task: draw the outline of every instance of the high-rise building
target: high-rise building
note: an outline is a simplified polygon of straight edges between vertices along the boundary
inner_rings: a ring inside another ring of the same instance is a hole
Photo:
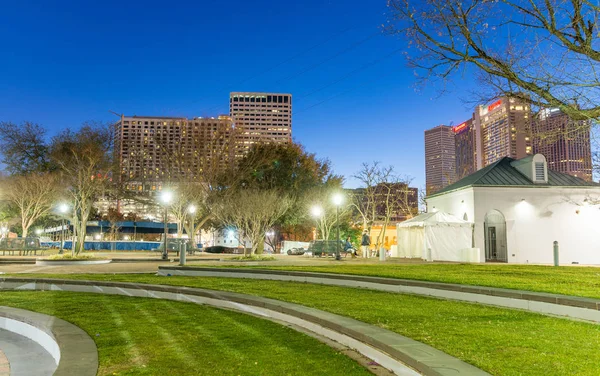
[[[122,116],[120,121],[115,124],[115,155],[119,162],[121,182],[126,185],[129,190],[148,191],[160,190],[163,184],[194,178],[199,174],[204,163],[208,160],[226,163],[233,155],[234,148],[229,146],[233,131],[233,122],[229,116],[220,116],[216,118],[199,118],[189,119],[178,117],[136,116]]]
[[[432,194],[455,181],[456,173],[455,166],[455,141],[453,127],[449,126],[441,125],[425,131],[425,156],[426,178],[426,191],[427,195]]]
[[[479,144],[475,147],[479,160],[477,167],[479,169],[491,164],[506,156],[516,159],[520,159],[532,153],[531,140],[531,117],[529,104],[514,98],[503,97],[488,106],[479,105],[475,112],[474,122]]]
[[[458,180],[473,173],[477,170],[477,152],[476,148],[477,144],[477,135],[476,130],[473,124],[473,119],[470,119],[458,125],[453,127],[455,142],[456,170],[456,179]]]
[[[541,154],[545,156],[548,164],[548,169],[569,174],[588,181],[592,181],[592,169],[590,135],[590,125],[588,121],[574,121],[558,109],[544,109],[537,115],[532,124],[532,147],[535,154]]]
[[[251,145],[262,142],[279,143],[287,143],[292,141],[292,94],[244,92],[232,92],[230,95],[230,115],[234,122],[236,130],[238,131],[237,142],[238,151],[235,152],[239,156],[249,149]]]

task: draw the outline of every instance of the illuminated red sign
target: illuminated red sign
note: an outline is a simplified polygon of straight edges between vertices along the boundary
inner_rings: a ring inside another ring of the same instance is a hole
[[[495,102],[488,106],[488,111],[491,111],[497,108],[502,104],[502,100],[499,100]]]
[[[467,122],[465,122],[459,125],[454,127],[453,129],[454,133],[458,133],[465,129],[467,126]]]

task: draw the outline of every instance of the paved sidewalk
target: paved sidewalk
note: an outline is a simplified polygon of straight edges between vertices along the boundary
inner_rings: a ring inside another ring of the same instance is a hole
[[[33,262],[36,257],[0,257],[0,273],[29,273],[52,274],[95,273],[156,273],[159,266],[173,266],[178,265],[178,260],[173,252],[169,254],[171,261],[166,262],[160,259],[160,255],[155,252],[107,252],[93,254],[99,257],[111,258],[120,261],[108,264],[96,265],[50,266],[37,266],[33,264],[6,264],[1,261],[10,260],[28,259]],[[220,254],[208,254],[204,253],[188,257],[187,265],[194,266],[238,266],[242,265],[255,266],[310,266],[347,264],[360,265],[382,263],[378,259],[344,258],[341,262],[331,258],[318,258],[299,256],[275,255],[276,261],[254,262],[227,261],[227,259],[240,255]],[[403,259],[387,259],[384,264],[412,264],[425,263],[421,260]]]
[[[4,351],[7,366],[10,361],[10,372],[5,375],[16,376],[29,376],[33,375],[40,376],[53,375],[56,365],[52,357],[41,345],[25,337],[0,328],[0,353]],[[2,361],[0,358],[0,375],[4,375],[1,367]]]

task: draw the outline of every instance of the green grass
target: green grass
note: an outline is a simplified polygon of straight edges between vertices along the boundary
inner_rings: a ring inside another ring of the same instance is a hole
[[[343,262],[338,265],[310,266],[237,266],[264,269],[349,274],[452,283],[553,293],[594,298],[600,298],[600,268],[592,267],[564,267],[494,264],[405,264],[359,265]]]
[[[496,375],[595,375],[599,374],[600,354],[600,326],[587,323],[545,316],[522,311],[408,295],[350,288],[276,281],[194,277],[162,277],[151,275],[111,275],[92,274],[88,275],[44,275],[48,278],[60,278],[123,281],[197,287],[257,295],[300,304],[354,318],[398,333],[430,345]]]
[[[368,371],[357,363],[311,337],[275,323],[244,314],[200,306],[195,304],[152,299],[65,292],[0,292],[0,305],[22,308],[56,316],[71,322],[85,330],[95,341],[99,350],[99,375],[330,375],[368,375]]]

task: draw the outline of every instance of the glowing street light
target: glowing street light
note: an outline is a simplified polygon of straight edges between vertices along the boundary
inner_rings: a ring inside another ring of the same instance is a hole
[[[39,236],[40,235],[41,235],[43,231],[41,230],[43,229],[39,229],[39,228],[35,230],[35,234]]]
[[[342,205],[344,201],[344,196],[340,193],[336,193],[332,198],[332,200],[335,206],[338,207]]]
[[[64,215],[69,211],[69,205],[65,203],[62,203],[58,205],[58,210],[63,216],[61,216],[61,242],[59,252],[59,254],[63,254],[64,250],[64,230],[65,224]]]
[[[323,211],[322,207],[318,206],[313,206],[311,209],[311,213],[315,218],[319,218],[322,216],[323,212]]]

